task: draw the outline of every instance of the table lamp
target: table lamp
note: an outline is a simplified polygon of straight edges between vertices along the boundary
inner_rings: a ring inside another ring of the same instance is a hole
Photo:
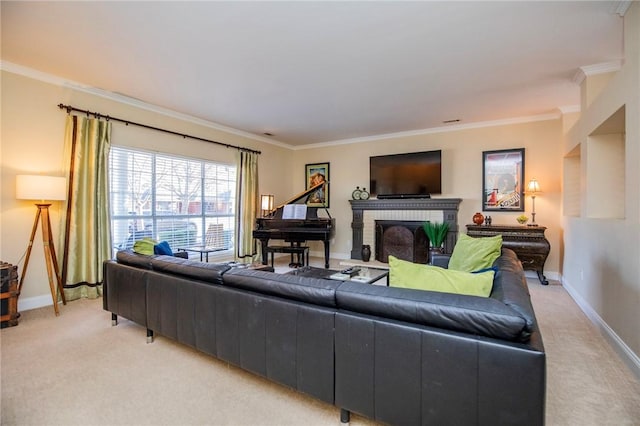
[[[36,204],[37,210],[21,276],[19,281],[18,292],[19,297],[26,273],[36,232],[40,222],[42,226],[42,238],[49,283],[55,314],[59,315],[57,299],[57,291],[59,291],[63,302],[66,306],[66,301],[60,276],[52,235],[49,211],[51,204],[45,201],[57,201],[66,199],[66,179],[61,177],[34,175],[17,175],[16,182],[16,198],[20,200],[40,200]]]
[[[268,214],[273,210],[274,202],[274,195],[261,195],[261,204],[262,216],[264,217]]]
[[[534,178],[533,177],[528,184],[527,188],[527,192],[531,194],[532,200],[532,222],[528,225],[531,226],[538,226],[538,225],[535,221],[535,203],[536,193],[540,191],[540,187],[538,181]]]

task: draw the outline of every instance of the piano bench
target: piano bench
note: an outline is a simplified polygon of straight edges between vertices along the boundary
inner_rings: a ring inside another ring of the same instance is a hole
[[[291,261],[290,266],[309,266],[309,246],[281,245],[283,246],[268,246],[266,252],[271,254],[271,267],[274,267],[274,253],[291,253]],[[297,264],[294,260],[294,254],[298,255],[297,256]]]

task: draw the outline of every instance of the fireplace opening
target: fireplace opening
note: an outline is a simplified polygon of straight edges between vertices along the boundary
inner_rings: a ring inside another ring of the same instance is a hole
[[[428,264],[429,254],[429,241],[422,227],[423,221],[375,220],[375,259],[384,263],[388,263],[389,254],[399,259],[417,263]]]

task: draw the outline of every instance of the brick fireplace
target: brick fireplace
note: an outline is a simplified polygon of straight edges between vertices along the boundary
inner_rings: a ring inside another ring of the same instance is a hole
[[[415,228],[427,220],[442,222],[448,222],[450,226],[444,247],[446,253],[451,253],[457,239],[458,229],[458,223],[457,219],[459,206],[461,199],[394,199],[350,200],[353,215],[352,226],[352,242],[351,259],[361,259],[361,249],[363,244],[370,245],[378,260],[386,263],[386,260],[381,260],[384,256],[378,257],[379,251],[376,247],[376,220],[380,223],[404,222],[400,228],[410,229],[406,232],[396,228],[391,236],[394,240],[389,244],[398,246],[397,239],[406,239],[413,238],[411,250],[411,255],[403,254],[403,256],[417,256],[420,260],[424,256],[428,257],[428,250],[427,239],[423,232],[420,228],[421,236],[416,235]],[[394,247],[395,253],[408,253],[409,248]],[[418,246],[418,253],[414,253],[415,246],[421,245],[426,254],[422,255]],[[390,254],[387,248],[386,257]],[[395,257],[404,258],[392,253]],[[411,237],[407,234],[412,233]]]

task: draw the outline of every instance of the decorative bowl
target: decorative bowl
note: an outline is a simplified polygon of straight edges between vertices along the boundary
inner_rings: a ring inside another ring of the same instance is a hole
[[[521,215],[516,218],[516,219],[519,224],[523,225],[527,223],[528,219],[528,217],[524,215]]]

